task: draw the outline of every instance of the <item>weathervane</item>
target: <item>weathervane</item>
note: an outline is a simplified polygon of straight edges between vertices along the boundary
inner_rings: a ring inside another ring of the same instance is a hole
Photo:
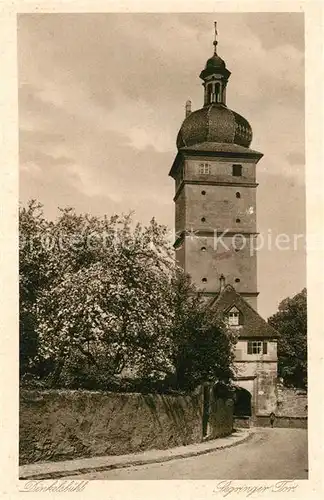
[[[215,34],[214,43],[213,41],[214,49],[214,53],[216,56],[217,52],[217,43],[218,45],[217,36],[218,35],[217,28],[217,23],[215,20],[214,24]]]

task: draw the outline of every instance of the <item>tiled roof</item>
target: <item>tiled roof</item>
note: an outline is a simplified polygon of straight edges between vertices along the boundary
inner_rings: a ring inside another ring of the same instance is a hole
[[[224,289],[217,297],[212,299],[208,306],[218,314],[224,314],[235,305],[238,308],[242,315],[242,327],[239,331],[239,337],[249,338],[253,337],[264,338],[278,338],[278,332],[261,317],[246,301],[231,285],[226,285]]]

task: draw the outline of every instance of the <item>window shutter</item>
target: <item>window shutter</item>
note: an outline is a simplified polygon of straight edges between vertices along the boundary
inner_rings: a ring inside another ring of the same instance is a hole
[[[267,343],[265,340],[263,343],[263,354],[267,354]]]
[[[252,342],[248,341],[248,352],[247,350],[248,354],[252,354]]]

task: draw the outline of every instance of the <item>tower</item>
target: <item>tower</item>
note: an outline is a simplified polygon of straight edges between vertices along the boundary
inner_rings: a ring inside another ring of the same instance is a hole
[[[187,100],[185,117],[177,137],[178,152],[169,174],[175,181],[175,225],[177,237],[175,243],[177,260],[206,298],[216,296],[219,292],[219,286],[221,275],[256,311],[257,307],[257,258],[255,249],[256,227],[256,166],[263,154],[251,149],[252,133],[251,126],[245,118],[228,108],[226,102],[226,87],[231,74],[225,63],[217,53],[217,33],[215,24],[214,52],[199,75],[203,82],[204,94],[203,108],[191,112],[191,102]]]

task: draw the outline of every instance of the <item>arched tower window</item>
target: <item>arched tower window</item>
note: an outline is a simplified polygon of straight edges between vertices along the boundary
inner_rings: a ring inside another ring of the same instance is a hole
[[[214,100],[218,103],[221,102],[221,86],[219,82],[218,82],[216,83],[215,84],[215,95],[216,99]]]
[[[211,81],[205,82],[205,105],[208,105],[214,103],[225,103],[225,92],[226,82],[225,84],[222,80],[216,81],[215,82],[216,77],[215,75],[212,77],[214,81]]]
[[[213,84],[211,83],[207,85],[207,102],[208,104],[212,102],[212,96]]]

